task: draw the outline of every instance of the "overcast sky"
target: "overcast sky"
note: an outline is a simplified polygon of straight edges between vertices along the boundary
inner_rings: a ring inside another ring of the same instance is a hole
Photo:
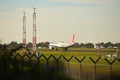
[[[83,43],[90,42],[94,43],[101,42],[106,42],[110,41],[114,43],[119,42],[120,42],[120,0],[0,0],[0,39],[2,43],[8,43],[12,41],[16,41],[20,43],[22,42],[23,32],[22,34],[23,24],[22,20],[23,16],[23,11],[27,12],[26,13],[26,20],[27,20],[26,24],[27,32],[27,42],[32,42],[32,21],[33,11],[32,7],[36,7],[37,20],[36,24],[37,30],[37,43],[45,41],[56,42],[58,42],[63,41],[68,42],[71,40],[72,34],[75,34],[75,42],[80,42],[78,43],[85,42]]]

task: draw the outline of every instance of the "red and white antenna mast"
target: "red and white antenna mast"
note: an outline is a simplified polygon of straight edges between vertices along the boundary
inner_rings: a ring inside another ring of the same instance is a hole
[[[24,47],[23,52],[26,51],[26,18],[25,13],[24,11],[23,22],[23,49]]]
[[[33,18],[33,53],[36,53],[36,13],[35,12],[36,8],[32,8],[34,9]]]

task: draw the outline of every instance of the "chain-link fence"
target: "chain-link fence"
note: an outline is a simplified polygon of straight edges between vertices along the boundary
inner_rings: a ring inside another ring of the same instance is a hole
[[[2,54],[1,52],[0,57],[0,79],[3,80],[9,79],[16,80],[34,80],[32,79],[41,80],[72,80],[70,79],[77,80],[120,80],[120,60],[119,58],[115,58],[111,60],[109,60],[106,58],[103,59],[102,57],[95,58],[83,56],[84,57],[79,58],[73,55],[69,57],[69,58],[63,55],[56,56],[54,55],[45,56],[44,54],[39,55],[31,54],[32,53],[26,54],[26,53],[22,55],[19,53],[12,54],[6,53]],[[103,60],[108,64],[99,64],[100,59],[101,60]],[[84,62],[86,59],[90,61],[91,63],[92,64],[84,63]],[[117,65],[113,65],[116,61],[117,63]],[[72,61],[73,59],[77,62]]]

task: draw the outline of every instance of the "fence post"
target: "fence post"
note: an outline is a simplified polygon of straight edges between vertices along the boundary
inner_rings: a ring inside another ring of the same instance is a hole
[[[118,61],[120,62],[120,59],[118,57],[117,60]]]
[[[4,53],[1,58],[3,59],[1,60],[3,65],[2,66],[3,70],[7,73],[8,69],[8,62],[7,55],[8,54]]]
[[[81,64],[86,57],[85,55],[84,58],[83,56],[81,60],[76,57],[73,57],[80,63],[80,67],[79,65],[80,68],[79,75],[79,80],[83,79],[81,78],[82,74],[82,65]]]
[[[10,59],[11,55],[9,53],[8,58],[8,69],[11,67],[9,66],[10,64]]]
[[[96,66],[97,62],[102,58],[100,57],[96,60],[94,60],[90,57],[89,57],[92,62],[94,63],[93,68],[93,80],[96,80]]]
[[[22,59],[22,71],[24,71],[24,57],[28,55],[26,54],[27,53],[23,54]]]
[[[57,59],[56,57],[52,55],[52,56],[56,62],[57,68],[57,78],[59,75],[59,60],[61,59],[62,55],[60,55]]]
[[[67,70],[68,76],[70,76],[69,67],[69,63],[73,57],[73,54],[68,60],[64,55],[63,57],[67,62]]]
[[[49,59],[51,58],[51,54],[48,58],[44,55],[42,55],[46,61],[47,67],[47,71],[49,68]]]
[[[40,59],[42,56],[41,54],[40,56],[40,52],[38,56],[34,55],[37,60],[38,64],[40,63]]]
[[[24,67],[23,69],[24,63],[24,58],[23,60],[24,56],[21,57],[22,61],[21,59],[22,67],[22,73],[24,69]]]
[[[111,61],[106,58],[105,59],[110,66],[110,79],[112,80],[112,67],[113,63],[116,61],[116,57],[115,59]]]
[[[31,62],[32,64],[31,60],[32,62],[31,58],[34,56],[29,52],[30,53],[25,55],[29,58],[29,61],[30,71],[32,71],[32,65]]]
[[[47,58],[46,56],[42,54],[42,55],[46,61],[47,68],[47,72],[49,72],[49,59],[53,56],[51,55]],[[49,80],[49,76],[50,78],[49,74],[50,73],[47,74],[48,80]]]

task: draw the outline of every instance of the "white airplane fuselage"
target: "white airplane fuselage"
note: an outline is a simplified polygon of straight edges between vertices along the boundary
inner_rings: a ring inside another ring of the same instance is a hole
[[[72,37],[72,41],[70,43],[62,42],[51,42],[49,45],[49,49],[53,50],[54,49],[58,50],[58,48],[62,48],[66,50],[68,50],[66,49],[74,45],[74,34]]]

